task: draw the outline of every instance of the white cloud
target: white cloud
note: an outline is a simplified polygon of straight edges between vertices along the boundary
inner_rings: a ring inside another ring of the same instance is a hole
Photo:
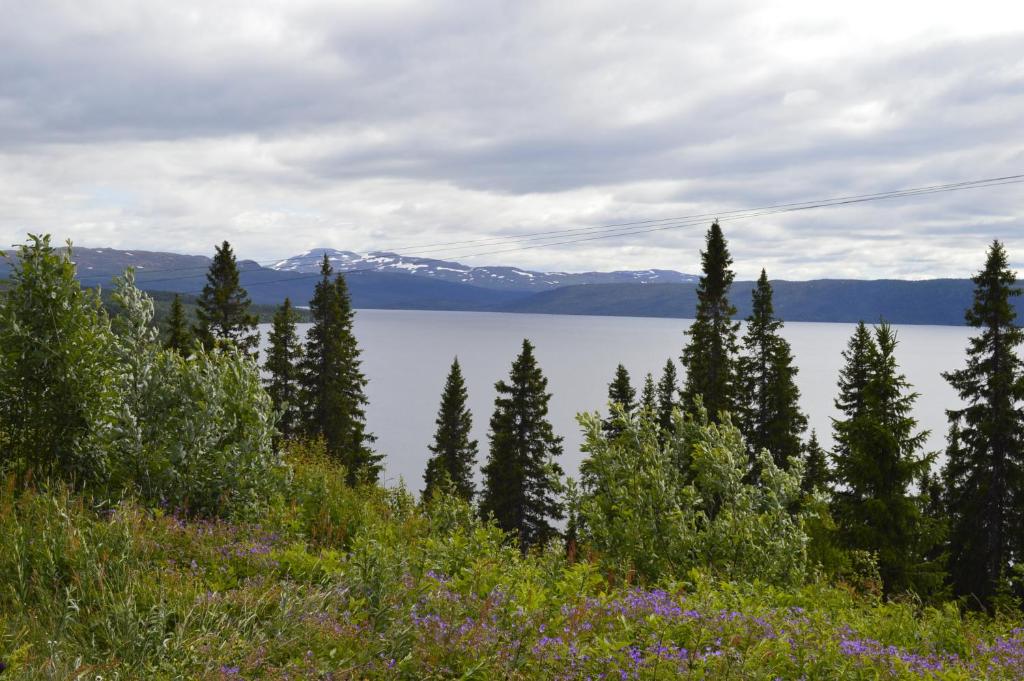
[[[377,2],[63,2],[0,2],[0,237],[13,244],[28,231],[49,231],[78,243],[205,253],[226,237],[242,256],[266,261],[321,245],[349,249],[393,248],[692,214],[1024,172],[1024,10],[1008,3],[863,2],[856,4],[789,2],[479,2],[389,0]],[[754,277],[762,265],[776,278],[965,276],[978,267],[986,241],[999,236],[1024,263],[1024,188],[1020,185],[725,223],[740,276]],[[635,236],[468,257],[509,247],[450,248],[430,255],[529,267],[574,270],[660,267],[694,271],[704,224]]]

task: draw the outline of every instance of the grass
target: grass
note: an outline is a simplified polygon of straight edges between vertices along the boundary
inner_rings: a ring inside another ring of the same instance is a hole
[[[475,521],[466,505],[443,499],[423,509],[403,490],[345,487],[341,472],[313,457],[294,460],[286,494],[257,516],[226,521],[197,521],[143,509],[127,500],[115,509],[93,507],[87,499],[60,489],[20,492],[9,485],[0,492],[0,657],[4,679],[640,679],[1023,678],[1024,634],[1019,619],[964,615],[953,604],[934,609],[912,601],[884,602],[841,585],[815,583],[787,591],[755,583],[728,583],[696,572],[665,583],[639,586],[612,582],[594,562],[567,563],[560,549],[522,557],[494,528]]]

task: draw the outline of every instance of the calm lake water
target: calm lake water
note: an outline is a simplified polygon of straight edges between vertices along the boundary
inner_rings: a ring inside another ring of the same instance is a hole
[[[668,357],[678,359],[691,320],[612,317],[428,311],[360,310],[356,314],[355,330],[363,355],[363,368],[368,380],[368,429],[377,436],[376,450],[386,454],[384,481],[390,485],[402,478],[409,487],[419,491],[442,389],[452,358],[458,355],[466,379],[476,438],[480,447],[479,465],[487,459],[487,430],[495,395],[494,382],[506,378],[524,337],[532,341],[551,393],[550,417],[556,433],[564,437],[563,468],[574,475],[582,456],[579,450],[581,435],[574,416],[580,411],[604,410],[608,384],[618,363],[626,365],[639,392],[645,373],[652,372],[657,380]],[[941,451],[946,430],[945,409],[957,406],[959,399],[939,374],[962,366],[970,328],[937,326],[898,326],[898,359],[904,373],[920,395],[914,412],[922,428],[932,430],[927,448]],[[833,405],[842,352],[853,330],[853,324],[786,323],[783,334],[791,343],[798,367],[802,406],[825,446],[832,443],[830,418],[836,415]],[[265,340],[269,326],[260,329]],[[309,325],[299,325],[302,336]]]

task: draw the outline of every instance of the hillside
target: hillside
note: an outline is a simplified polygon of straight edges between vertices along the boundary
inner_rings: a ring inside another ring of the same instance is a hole
[[[887,280],[825,280],[772,282],[776,314],[787,321],[840,322],[874,321],[882,318],[894,323],[913,324],[962,325],[964,311],[972,301],[972,283],[965,279],[944,279],[917,281]],[[606,285],[572,286],[541,293],[504,307],[503,311],[528,313],[691,318],[697,305],[696,284],[651,284],[647,285]],[[749,315],[753,282],[741,281],[734,284],[730,297],[741,318]],[[1024,315],[1024,303],[1018,302],[1019,311]]]

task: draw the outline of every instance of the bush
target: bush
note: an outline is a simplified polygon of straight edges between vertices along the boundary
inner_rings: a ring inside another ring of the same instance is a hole
[[[47,237],[32,237],[32,242],[20,250],[9,288],[0,299],[0,444],[4,445],[1,463],[21,474],[67,481],[113,500],[126,493],[140,495],[146,502],[205,516],[249,512],[273,493],[280,480],[280,462],[272,447],[273,411],[253,361],[234,352],[197,350],[188,360],[160,346],[152,323],[153,301],[136,287],[132,271],[117,279],[113,298],[119,312],[111,322],[100,305],[98,294],[80,288],[67,252],[54,251]]]
[[[692,568],[708,568],[730,579],[759,579],[778,584],[796,584],[805,577],[807,539],[800,516],[793,516],[788,510],[799,497],[800,466],[789,472],[777,468],[766,451],[756,459],[757,481],[751,482],[751,466],[741,434],[727,419],[720,425],[709,423],[703,410],[685,419],[676,413],[674,430],[659,445],[657,424],[644,415],[630,415],[618,409],[614,417],[620,433],[610,438],[602,432],[599,415],[581,414],[579,420],[585,432],[585,449],[590,455],[581,467],[583,488],[577,508],[582,543],[594,549],[607,566],[626,577],[633,573],[647,581],[682,574]]]
[[[7,288],[0,296],[0,465],[20,476],[54,477],[73,482],[79,487],[105,482],[110,470],[109,454],[99,446],[96,436],[108,428],[117,405],[116,362],[110,351],[112,337],[109,322],[95,291],[83,291],[75,278],[74,266],[70,260],[70,249],[61,252],[52,247],[48,236],[32,236],[14,259]]]

